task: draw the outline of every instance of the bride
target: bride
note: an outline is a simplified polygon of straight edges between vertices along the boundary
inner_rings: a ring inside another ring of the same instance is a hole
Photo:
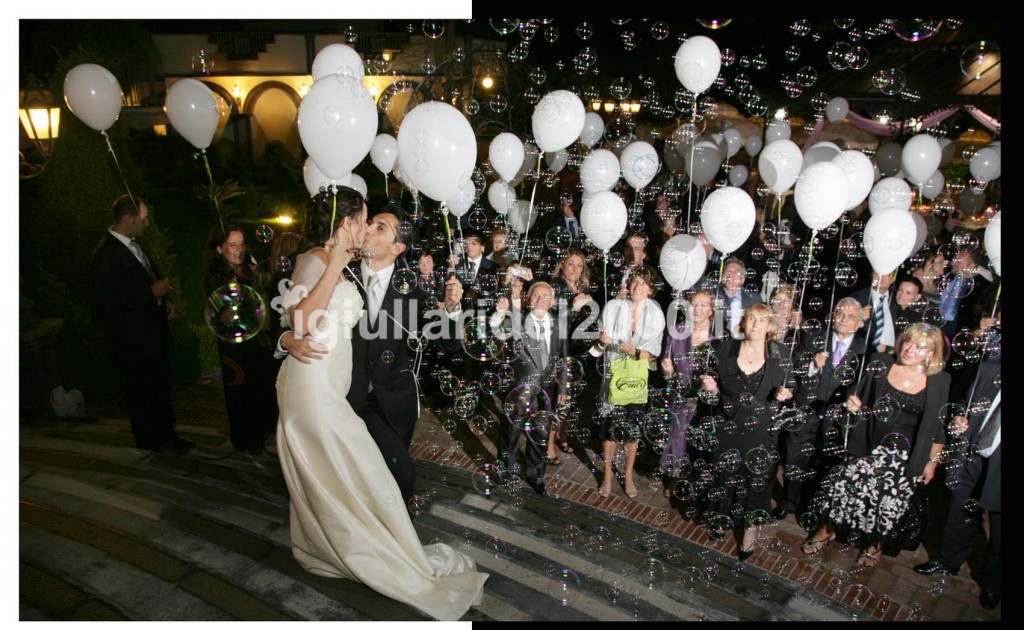
[[[307,570],[318,575],[357,580],[438,620],[459,620],[471,606],[480,602],[487,574],[477,572],[474,561],[444,544],[422,546],[410,519],[400,490],[362,419],[355,414],[346,399],[351,382],[352,363],[351,336],[363,308],[363,300],[356,286],[343,273],[354,251],[363,242],[368,210],[359,192],[342,186],[337,193],[336,230],[331,234],[331,203],[318,203],[308,212],[305,244],[310,247],[296,258],[292,287],[283,298],[285,314],[298,336],[310,336],[323,354],[323,359],[305,364],[289,355],[280,370],[277,387],[280,416],[277,436],[279,457],[290,496],[290,531],[295,559]]]

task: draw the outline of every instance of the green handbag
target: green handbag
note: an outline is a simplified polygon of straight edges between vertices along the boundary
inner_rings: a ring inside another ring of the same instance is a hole
[[[647,361],[628,358],[615,360],[611,364],[611,379],[609,389],[609,403],[620,406],[631,404],[646,404],[648,397],[648,382],[649,370]]]

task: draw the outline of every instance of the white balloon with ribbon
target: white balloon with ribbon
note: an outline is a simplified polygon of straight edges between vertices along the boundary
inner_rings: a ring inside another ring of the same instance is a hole
[[[786,140],[790,139],[792,132],[789,122],[785,120],[772,120],[767,126],[765,130],[765,144],[767,145],[779,140]]]
[[[908,211],[912,204],[914,195],[909,185],[902,179],[894,177],[887,177],[875,184],[868,198],[871,214],[876,215],[891,211]]]
[[[910,212],[885,212],[871,216],[865,227],[863,241],[864,251],[874,271],[881,275],[889,274],[899,267],[912,253],[917,237],[917,226]]]
[[[831,161],[842,169],[847,179],[848,191],[848,197],[845,210],[850,210],[861,204],[869,195],[874,184],[874,166],[870,159],[860,151],[854,150],[846,150],[835,156]]]
[[[462,183],[454,196],[444,201],[449,212],[459,218],[469,212],[476,200],[477,192],[475,184],[471,179]]]
[[[756,213],[752,199],[744,190],[734,187],[724,187],[713,191],[704,202],[700,215],[701,224],[708,241],[718,250],[724,254],[732,253],[742,245],[750,235],[756,222]]]
[[[748,168],[742,164],[734,165],[729,174],[729,183],[733,186],[740,187],[745,184],[749,176]]]
[[[515,189],[505,182],[498,180],[491,183],[487,193],[488,201],[493,209],[498,213],[502,215],[507,215],[513,207],[517,205],[518,201]]]
[[[727,147],[727,157],[731,158],[738,153],[741,148],[743,148],[744,144],[742,136],[736,128],[729,128],[724,131],[723,134]]]
[[[208,148],[212,141],[220,119],[220,114],[214,94],[206,85],[196,79],[184,79],[175,82],[167,91],[165,106],[168,119],[173,128],[196,148],[202,150]]]
[[[364,179],[360,175],[353,173],[349,176],[347,185],[351,188],[359,192],[368,203],[368,186]]]
[[[583,130],[587,112],[580,98],[567,90],[557,90],[547,94],[537,103],[532,116],[532,130],[537,146],[544,152],[551,152],[566,148],[578,139]]]
[[[122,105],[123,95],[121,87],[115,76],[102,65],[88,63],[75,66],[67,73],[63,85],[64,99],[70,111],[85,124],[96,131],[105,132],[118,120]]]
[[[598,149],[591,152],[584,160],[580,168],[580,178],[584,191],[594,193],[609,190],[615,185],[620,176],[619,160],[611,151],[604,149]]]
[[[831,122],[841,121],[846,117],[849,111],[849,106],[847,100],[841,97],[834,97],[826,106],[826,117]]]
[[[744,142],[744,148],[750,157],[754,157],[760,152],[763,147],[763,141],[760,135],[755,134],[748,137]]]
[[[783,194],[795,184],[800,174],[803,160],[803,154],[795,143],[787,139],[781,139],[768,143],[761,152],[758,158],[758,166],[762,179],[769,188],[771,192],[777,195]]]
[[[838,146],[831,142],[819,142],[808,149],[803,158],[802,165],[802,171],[815,164],[822,162],[829,162],[843,151]]]
[[[685,88],[694,94],[701,94],[711,87],[717,78],[721,67],[721,54],[718,46],[710,37],[699,35],[686,39],[680,46],[675,56],[674,65],[676,76]]]
[[[916,185],[921,186],[934,174],[940,165],[942,149],[937,140],[929,134],[917,134],[907,141],[902,150],[901,159],[901,167],[907,178]]]
[[[311,197],[316,196],[322,189],[327,187],[330,183],[326,177],[316,165],[311,157],[307,157],[303,167],[303,181]]]
[[[990,147],[986,147],[977,151],[971,159],[969,167],[971,173],[974,178],[982,182],[989,182],[999,178],[1001,171],[1001,151],[995,148]]]
[[[707,264],[707,257],[703,247],[697,239],[688,234],[677,234],[666,242],[661,251],[659,265],[662,273],[669,284],[678,292],[687,290],[697,283],[703,275]]]
[[[335,43],[327,46],[318,52],[313,62],[311,72],[314,82],[318,81],[326,76],[337,75],[353,79],[360,83],[363,79],[365,74],[363,61],[357,52],[347,45]]]
[[[388,134],[379,134],[374,140],[370,150],[371,161],[377,169],[386,175],[392,172],[395,166],[398,154],[397,140],[392,136]]]
[[[476,138],[468,121],[460,111],[447,103],[436,101],[429,101],[416,106],[403,119],[398,136],[398,149],[404,175],[417,190],[435,201],[442,202],[453,197],[473,174],[477,156]]]
[[[504,132],[495,137],[489,145],[488,158],[492,167],[505,182],[511,181],[518,173],[523,165],[525,157],[525,150],[522,142],[515,134]]]
[[[348,174],[365,158],[373,144],[377,134],[378,116],[374,100],[363,86],[352,78],[334,74],[320,79],[313,84],[299,106],[297,125],[303,146],[327,178],[336,179]]]
[[[693,184],[698,187],[704,187],[711,183],[722,164],[722,155],[715,143],[710,140],[701,140],[696,143],[691,151],[683,156],[687,172]]]
[[[1001,275],[1001,211],[994,214],[989,221],[985,229],[984,240],[985,251],[996,274]]]
[[[581,210],[580,222],[584,233],[593,245],[606,254],[624,235],[627,223],[627,210],[623,201],[616,193],[609,191],[603,191],[584,198]]]
[[[823,230],[838,219],[842,213],[846,210],[849,196],[847,179],[843,169],[831,162],[820,162],[806,169],[797,182],[795,187],[794,200],[797,212],[803,222],[814,231]]]
[[[646,141],[637,141],[629,144],[623,151],[620,157],[620,165],[622,176],[630,186],[637,190],[644,188],[652,181],[659,169],[659,161],[656,149]]]
[[[545,153],[544,155],[545,161],[548,167],[552,172],[557,173],[561,172],[568,163],[568,152],[563,149],[558,151]]]
[[[924,197],[930,200],[934,200],[942,191],[945,185],[944,177],[941,170],[936,170],[934,174],[925,182],[921,189]]]
[[[510,210],[507,216],[508,222],[518,234],[522,235],[527,233],[536,221],[538,212],[531,210],[529,201],[525,200],[519,200],[515,206]]]

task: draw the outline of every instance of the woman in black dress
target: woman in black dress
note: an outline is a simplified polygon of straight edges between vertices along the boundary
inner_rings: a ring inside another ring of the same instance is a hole
[[[706,524],[716,530],[733,529],[739,544],[739,558],[744,561],[753,551],[757,531],[751,525],[769,521],[772,474],[777,463],[776,436],[770,431],[771,421],[779,402],[793,398],[793,391],[783,386],[787,375],[777,359],[768,352],[772,313],[767,305],[755,304],[746,310],[739,326],[746,336],[742,341],[726,339],[717,347],[718,378],[708,375],[702,376],[702,388],[712,396],[717,395],[716,414],[692,425],[691,440],[706,464],[699,473],[705,486],[704,516]]]
[[[238,451],[257,452],[263,449],[265,436],[274,431],[278,414],[275,385],[277,363],[273,357],[273,345],[265,330],[240,343],[217,338],[232,444]],[[207,295],[230,283],[237,283],[259,289],[252,267],[247,260],[244,232],[240,227],[229,225],[223,233],[219,226],[211,232],[207,245],[208,269],[205,282]],[[263,310],[270,311],[268,301]]]
[[[915,549],[921,532],[914,497],[916,484],[928,484],[934,476],[945,439],[941,411],[948,399],[950,375],[943,371],[945,342],[941,329],[921,323],[908,327],[896,342],[896,357],[881,353],[873,355],[860,385],[852,387],[845,409],[868,419],[850,425],[848,449],[855,459],[832,470],[824,482],[815,506],[824,523],[803,546],[804,554],[816,554],[838,535],[842,540],[856,541],[862,550],[857,564],[872,567],[879,561],[881,553],[896,555],[901,548]]]

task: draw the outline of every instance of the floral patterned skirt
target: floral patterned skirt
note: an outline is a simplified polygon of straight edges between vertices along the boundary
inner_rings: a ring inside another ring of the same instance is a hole
[[[818,510],[824,521],[836,530],[840,539],[863,547],[879,544],[887,554],[894,555],[902,548],[915,549],[923,528],[922,510],[915,497],[915,482],[905,473],[909,455],[906,450],[878,445],[867,455],[832,469],[823,483]]]

